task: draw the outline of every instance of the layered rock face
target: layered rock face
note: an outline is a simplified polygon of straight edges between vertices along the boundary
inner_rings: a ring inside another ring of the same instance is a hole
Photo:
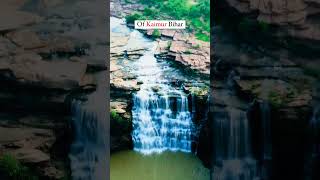
[[[280,28],[277,34],[279,36],[288,36],[299,39],[310,40],[320,40],[320,27],[318,21],[320,9],[320,2],[316,0],[251,0],[228,0],[224,2],[221,1],[217,3],[226,3],[226,7],[234,10],[241,14],[252,15],[256,20],[270,24],[279,26]]]
[[[221,118],[230,119],[234,118],[234,109],[246,115],[250,124],[249,133],[251,134],[249,147],[253,157],[261,164],[267,167],[268,176],[261,178],[274,179],[278,179],[281,177],[300,179],[304,178],[304,154],[308,145],[307,141],[310,137],[307,136],[307,131],[313,110],[312,103],[315,98],[314,86],[318,80],[314,76],[310,76],[299,64],[299,58],[286,50],[274,51],[263,51],[244,43],[239,43],[236,37],[229,33],[227,33],[220,27],[214,27],[213,30],[215,39],[213,43],[212,82],[211,100],[212,104],[211,115],[214,121],[220,120]]]
[[[23,0],[11,1],[1,1],[1,5],[0,50],[0,77],[1,81],[0,98],[1,109],[0,114],[0,156],[10,154],[35,172],[40,177],[46,179],[60,179],[69,177],[69,164],[68,160],[69,146],[72,141],[72,136],[70,104],[70,100],[74,98],[85,98],[85,94],[94,91],[96,87],[95,76],[94,72],[106,69],[105,52],[106,41],[104,37],[97,37],[100,33],[92,33],[105,30],[105,19],[96,19],[92,12],[88,11],[87,7],[95,4],[87,1],[76,1],[73,5],[63,1],[27,1]],[[99,29],[99,25],[104,28]]]

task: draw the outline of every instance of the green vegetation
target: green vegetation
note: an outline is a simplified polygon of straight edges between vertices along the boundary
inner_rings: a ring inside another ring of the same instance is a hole
[[[172,44],[172,41],[168,41],[167,46],[168,50],[171,46]]]
[[[149,19],[160,19],[158,20],[164,19],[183,20],[187,20],[187,26],[188,30],[196,34],[197,39],[204,41],[210,41],[210,0],[198,0],[194,1],[186,0],[165,0],[161,1],[157,0],[140,0],[140,4],[141,3],[145,5],[145,9],[140,13],[135,13],[126,17],[127,23],[134,23],[134,20]]]
[[[126,16],[125,18],[127,23],[130,24],[134,24],[134,21],[137,20],[141,20],[145,19],[144,16],[138,13],[134,13],[134,14]]]
[[[112,128],[111,129],[111,135],[121,135],[129,132],[131,127],[131,124],[124,118],[120,115],[119,115],[115,109],[114,109],[110,111],[110,113],[111,119],[110,124]]]
[[[185,51],[185,54],[192,54],[192,51],[188,49],[188,50]]]
[[[38,180],[38,178],[32,174],[30,170],[19,162],[16,158],[10,155],[6,154],[0,158],[0,169],[2,173],[11,178],[17,180]]]
[[[271,25],[267,23],[262,21],[258,21],[246,18],[242,18],[239,23],[238,26],[238,31],[245,34],[251,34],[253,32],[258,32],[259,34],[263,33],[265,34],[269,32],[271,28],[270,26]]]
[[[267,33],[270,29],[270,25],[268,23],[261,21],[259,21],[258,24],[259,28],[263,33]]]
[[[152,37],[155,38],[161,37],[161,34],[159,30],[157,29],[155,29],[152,34]]]
[[[121,124],[125,121],[124,120],[116,111],[117,110],[111,110],[111,119],[117,122],[117,123]]]
[[[311,76],[317,79],[320,79],[320,68],[315,67],[317,66],[312,67],[308,66],[310,67],[304,67],[303,70],[306,75]]]
[[[210,39],[209,35],[201,33],[196,33],[196,36],[198,40],[206,41],[206,42],[210,41]]]
[[[269,91],[268,99],[272,106],[273,105],[275,107],[280,107],[284,102],[284,101],[280,94],[279,94],[275,91],[271,91],[270,93]]]
[[[201,48],[200,47],[200,44],[195,44],[197,45],[192,45],[192,48],[197,49]]]

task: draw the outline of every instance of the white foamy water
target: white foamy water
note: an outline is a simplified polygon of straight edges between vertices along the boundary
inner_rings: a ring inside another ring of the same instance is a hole
[[[163,79],[162,70],[154,56],[155,45],[153,44],[149,51],[136,62],[138,78],[138,81],[142,82],[141,88],[134,96],[133,100],[134,104],[132,113],[133,115],[133,131],[132,135],[134,144],[134,150],[144,153],[144,154],[159,153],[167,150],[172,151],[176,151],[191,152],[192,134],[192,129],[193,125],[192,118],[188,105],[189,105],[187,95],[180,90],[178,90],[169,85],[170,82],[166,79]]]

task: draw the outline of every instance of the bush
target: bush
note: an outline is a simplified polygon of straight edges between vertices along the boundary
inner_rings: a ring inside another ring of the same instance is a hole
[[[116,122],[121,124],[123,121],[122,117],[115,111],[117,110],[112,110],[111,113],[111,119],[116,121]]]
[[[304,73],[309,76],[316,77],[314,78],[320,79],[320,68],[318,68],[315,66],[313,67],[304,67],[303,70]]]
[[[21,164],[16,158],[10,155],[4,154],[0,159],[0,170],[6,175],[13,179],[18,180],[38,180],[38,178],[36,176],[32,175],[31,171],[26,167]]]
[[[200,44],[197,44],[192,46],[194,49],[199,49],[200,48]]]
[[[267,33],[270,29],[270,25],[268,23],[261,21],[259,21],[258,24],[259,28],[263,33]]]
[[[168,50],[171,46],[172,44],[172,41],[168,41],[167,46]]]
[[[185,51],[185,54],[192,54],[192,51],[188,49],[188,50]]]
[[[209,42],[210,40],[210,39],[209,35],[207,35],[203,33],[196,33],[196,38],[199,40],[206,41],[204,42]]]
[[[187,30],[190,32],[194,32],[199,34],[196,35],[197,39],[204,41],[209,41],[210,39],[207,34],[210,34],[210,0],[197,0],[197,4],[190,4],[188,0],[168,0],[164,1],[154,0],[140,0],[140,3],[145,4],[146,6],[142,15],[151,19],[167,19],[169,18],[177,20],[179,19],[183,19],[187,20],[190,25],[187,26]],[[128,18],[127,20],[128,23],[134,23],[134,20],[140,19],[142,18],[137,15]],[[200,35],[200,32],[205,32],[205,35]]]
[[[137,20],[143,19],[143,16],[141,14],[135,13],[131,15],[128,15],[125,17],[127,25],[128,24],[134,24],[134,21]]]
[[[111,118],[110,124],[111,126],[111,135],[121,135],[130,131],[131,124],[125,119],[119,115],[116,111],[117,110],[111,110],[110,114]]]
[[[153,16],[154,15],[154,11],[153,10],[149,8],[145,8],[143,12],[143,15],[146,16]]]
[[[268,100],[271,104],[273,106],[277,108],[281,106],[284,102],[284,101],[280,94],[279,94],[275,91],[271,91],[270,93],[269,91]]]
[[[152,34],[153,39],[154,38],[158,38],[161,37],[161,32],[157,29],[155,29]]]

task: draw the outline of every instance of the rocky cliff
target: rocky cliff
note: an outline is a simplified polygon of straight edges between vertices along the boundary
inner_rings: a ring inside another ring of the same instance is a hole
[[[306,177],[305,164],[307,160],[305,156],[309,146],[309,140],[313,138],[308,132],[313,114],[317,107],[319,76],[319,55],[316,50],[319,46],[319,6],[319,1],[298,1],[246,0],[242,1],[232,0],[226,1],[216,1],[215,25],[212,29],[211,75],[212,79],[212,99],[213,107],[211,114],[214,119],[233,118],[231,109],[237,109],[244,112],[249,119],[252,135],[252,149],[255,158],[263,164],[271,163],[270,169],[267,170],[269,175],[262,178],[271,179],[302,179]],[[267,128],[263,124],[267,117],[270,121],[270,140],[272,147],[272,160],[267,162],[263,155],[266,151],[263,131]],[[266,108],[265,103],[269,104],[270,108]]]
[[[103,37],[98,37],[99,33],[91,33],[104,30],[104,18],[100,19],[93,18],[93,12],[88,11],[88,6],[95,4],[87,1],[78,1],[71,4],[62,0],[50,1],[41,0],[37,1],[20,0],[10,1],[5,0],[0,3],[1,8],[0,17],[0,77],[1,81],[0,96],[1,109],[0,114],[0,156],[11,155],[32,170],[38,176],[45,179],[55,179],[68,178],[70,172],[68,159],[69,147],[72,141],[71,113],[70,109],[71,98],[84,97],[88,93],[95,91],[96,84],[94,72],[106,69],[105,62],[105,47],[107,43]],[[93,34],[98,35],[93,38]]]
[[[320,41],[320,27],[318,22],[320,9],[320,2],[316,0],[252,0],[227,0],[225,1],[217,1],[217,5],[221,5],[225,8],[229,10],[256,19],[257,21],[278,26],[279,30],[275,35],[278,36],[290,36],[299,39]]]

